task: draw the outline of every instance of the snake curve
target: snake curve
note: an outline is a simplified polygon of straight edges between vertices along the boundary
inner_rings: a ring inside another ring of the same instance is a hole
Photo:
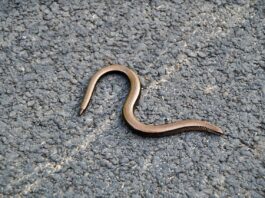
[[[220,135],[224,134],[220,128],[205,121],[195,120],[180,120],[173,123],[157,125],[147,124],[142,123],[135,117],[134,112],[134,107],[136,102],[140,95],[141,86],[140,81],[136,73],[127,67],[120,65],[115,64],[103,68],[96,72],[91,78],[89,83],[83,100],[80,107],[80,115],[82,115],[88,105],[95,87],[100,77],[107,73],[112,72],[120,72],[126,75],[129,79],[131,86],[130,91],[124,104],[123,109],[123,115],[126,121],[135,131],[140,133],[143,135],[150,135],[154,136],[161,135],[169,135],[178,133],[182,132],[195,131],[202,131],[216,134]]]

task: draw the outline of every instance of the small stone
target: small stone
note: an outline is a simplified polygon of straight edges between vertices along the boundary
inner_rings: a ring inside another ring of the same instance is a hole
[[[26,31],[25,30],[25,29],[24,25],[18,25],[20,26],[15,26],[15,31],[22,32]]]
[[[30,100],[27,104],[27,106],[32,106],[36,103],[35,102],[33,99],[31,102]]]
[[[71,83],[73,84],[77,84],[78,82],[76,79],[72,78],[70,78]]]
[[[204,58],[208,55],[203,52],[198,52],[198,56],[202,58]]]
[[[162,67],[161,66],[158,70],[158,74],[161,76],[166,74],[166,69]]]
[[[265,85],[263,85],[261,89],[262,91],[263,99],[265,96]]]
[[[50,7],[52,11],[52,12],[57,13],[58,13],[59,8],[59,4],[55,2],[53,2]]]
[[[11,117],[15,117],[17,113],[15,111],[11,111],[9,115]]]
[[[190,57],[196,57],[198,55],[196,53],[191,50],[186,50],[186,54]]]
[[[129,159],[127,158],[122,158],[120,162],[121,162],[122,165],[124,165],[128,163],[129,161]]]

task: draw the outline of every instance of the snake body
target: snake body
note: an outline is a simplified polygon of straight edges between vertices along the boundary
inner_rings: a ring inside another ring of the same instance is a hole
[[[129,79],[131,86],[130,91],[123,107],[123,114],[126,121],[135,131],[139,132],[144,135],[153,135],[151,136],[174,134],[186,131],[201,131],[208,132],[221,135],[223,133],[220,128],[205,121],[195,120],[180,120],[173,123],[158,125],[151,125],[145,124],[141,122],[135,117],[134,112],[134,107],[136,102],[140,95],[141,86],[140,81],[136,73],[132,70],[127,67],[120,65],[114,64],[116,65],[111,65],[103,68],[96,72],[91,78],[89,83],[83,100],[81,104],[80,111],[80,115],[82,115],[88,105],[95,87],[100,77],[107,73],[112,72],[120,72],[126,75]]]

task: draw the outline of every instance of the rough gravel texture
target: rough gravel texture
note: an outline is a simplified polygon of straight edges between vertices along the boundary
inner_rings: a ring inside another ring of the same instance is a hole
[[[134,197],[250,197],[261,198],[265,196],[265,133],[265,0],[181,0],[105,1],[93,0],[89,1],[1,0],[0,5],[0,183],[0,197],[18,196],[37,197],[43,196],[48,197]],[[96,71],[104,66],[115,63],[125,65],[135,70],[140,75],[143,87],[142,94],[135,112],[138,118],[145,123],[161,124],[189,118],[207,120],[221,127],[226,134],[222,137],[200,132],[183,133],[178,135],[159,138],[142,137],[134,133],[122,119],[121,110],[129,89],[129,82],[123,75],[110,74],[100,80],[89,107],[84,116],[78,117],[79,105],[89,79]]]

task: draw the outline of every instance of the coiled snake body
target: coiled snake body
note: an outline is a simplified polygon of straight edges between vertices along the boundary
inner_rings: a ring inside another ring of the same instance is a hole
[[[83,100],[81,104],[80,115],[84,112],[88,105],[97,82],[100,78],[102,76],[107,73],[115,71],[120,72],[126,75],[129,79],[131,86],[130,91],[123,107],[123,114],[125,119],[130,126],[136,131],[141,133],[141,134],[154,136],[159,135],[164,135],[173,134],[186,131],[203,131],[221,135],[223,133],[220,128],[205,121],[195,120],[183,120],[177,121],[173,123],[158,125],[149,125],[142,123],[135,117],[134,112],[134,107],[137,100],[140,94],[141,85],[138,77],[136,73],[130,69],[124,66],[120,65],[111,65],[101,69],[97,72],[92,77],[89,83]]]

